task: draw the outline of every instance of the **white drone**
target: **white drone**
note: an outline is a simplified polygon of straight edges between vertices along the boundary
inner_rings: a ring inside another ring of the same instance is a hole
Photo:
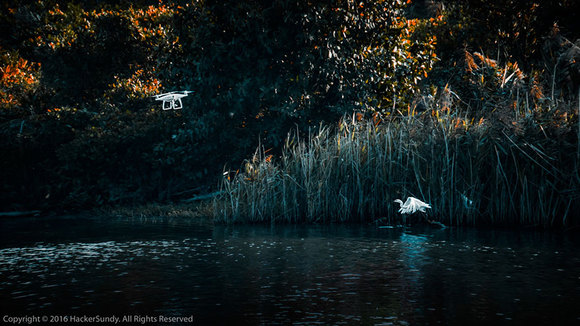
[[[183,105],[181,99],[182,98],[188,96],[189,93],[192,93],[192,91],[172,91],[174,92],[165,93],[152,96],[158,101],[163,101],[162,106],[162,110],[168,110],[172,109],[177,110],[182,109]]]

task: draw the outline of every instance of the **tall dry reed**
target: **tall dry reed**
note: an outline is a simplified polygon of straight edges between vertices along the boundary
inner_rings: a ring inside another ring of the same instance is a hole
[[[545,135],[545,128],[531,117],[520,114],[519,128],[500,128],[482,119],[477,122],[449,114],[440,116],[428,112],[420,116],[398,118],[378,124],[372,121],[345,117],[336,128],[323,127],[303,140],[296,133],[289,136],[281,157],[275,160],[259,147],[253,158],[245,163],[240,172],[226,172],[221,186],[223,193],[214,200],[214,218],[222,222],[322,223],[337,222],[379,222],[387,224],[401,224],[401,217],[396,211],[395,199],[413,196],[429,202],[432,207],[427,217],[448,225],[541,225],[545,226],[570,225],[577,222],[580,179],[578,173],[577,144],[564,144]]]

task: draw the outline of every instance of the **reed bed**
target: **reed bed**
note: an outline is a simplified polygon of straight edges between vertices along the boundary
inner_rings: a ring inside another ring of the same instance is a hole
[[[230,223],[254,223],[258,222],[291,223],[375,222],[386,224],[398,224],[403,222],[394,199],[413,196],[431,203],[426,218],[449,225],[491,225],[570,226],[578,223],[580,182],[576,135],[574,130],[559,136],[546,134],[548,128],[530,114],[517,110],[513,113],[517,122],[507,127],[482,119],[478,121],[454,114],[439,115],[434,108],[417,116],[405,116],[380,122],[374,120],[346,117],[334,128],[322,126],[303,140],[295,133],[289,135],[281,157],[275,159],[260,146],[251,160],[246,161],[239,172],[225,171],[221,186],[222,194],[213,201],[213,213],[216,221]]]

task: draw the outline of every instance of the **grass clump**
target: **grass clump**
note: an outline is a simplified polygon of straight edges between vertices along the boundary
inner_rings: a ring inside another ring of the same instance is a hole
[[[359,115],[343,118],[336,128],[322,126],[303,140],[296,133],[289,136],[280,158],[276,160],[261,147],[237,172],[226,171],[221,184],[222,194],[214,200],[213,214],[216,221],[229,222],[315,223],[380,221],[389,224],[397,224],[402,221],[393,200],[413,195],[430,203],[432,207],[429,218],[450,225],[510,225],[565,226],[576,224],[580,189],[578,150],[574,118],[559,122],[552,116],[547,123],[545,116],[559,114],[554,108],[541,114],[517,108],[510,114],[511,124],[500,123],[490,117],[477,119],[439,108],[440,100],[422,114],[381,120],[363,118]]]

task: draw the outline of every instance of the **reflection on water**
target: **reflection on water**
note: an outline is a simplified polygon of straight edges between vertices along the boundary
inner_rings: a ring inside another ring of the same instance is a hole
[[[72,218],[38,219],[0,219],[0,309],[2,314],[118,314],[193,316],[200,324],[334,324],[405,325],[428,324],[547,324],[580,322],[580,255],[576,249],[579,243],[574,234],[565,235],[548,233],[459,229],[380,229],[364,226],[253,226],[217,227],[188,223],[184,220],[133,220]]]

